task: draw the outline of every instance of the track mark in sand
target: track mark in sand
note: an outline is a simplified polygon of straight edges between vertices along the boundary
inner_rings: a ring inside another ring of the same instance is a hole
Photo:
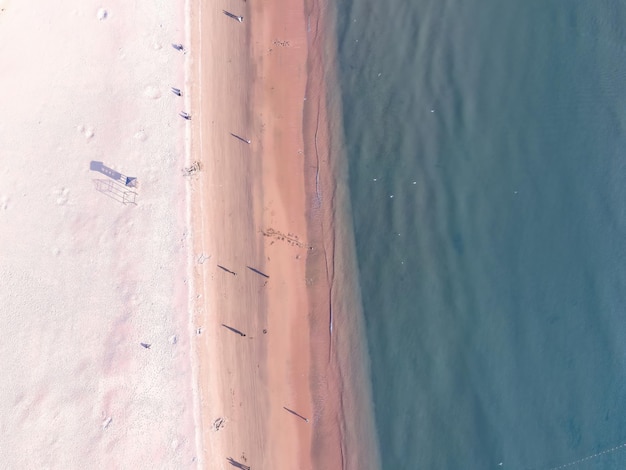
[[[304,248],[312,249],[312,247],[308,246],[299,239],[298,235],[290,233],[285,234],[285,233],[275,230],[273,228],[269,228],[266,230],[261,232],[264,236],[272,238],[276,240],[283,241],[293,246]]]

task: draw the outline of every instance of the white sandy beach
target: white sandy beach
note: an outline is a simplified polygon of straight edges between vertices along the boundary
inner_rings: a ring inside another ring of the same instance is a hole
[[[190,345],[191,326],[187,306],[186,267],[187,246],[184,163],[185,130],[189,123],[177,115],[184,110],[184,100],[169,92],[172,85],[183,89],[184,56],[169,44],[184,41],[184,4],[179,2],[62,0],[55,2],[31,0],[0,0],[0,273],[0,317],[2,337],[0,344],[0,468],[188,468],[197,466]],[[90,168],[90,161],[100,161],[117,172],[137,178],[137,188],[128,187]]]

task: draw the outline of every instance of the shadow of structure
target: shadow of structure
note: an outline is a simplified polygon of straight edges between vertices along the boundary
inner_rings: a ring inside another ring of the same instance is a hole
[[[129,177],[105,166],[102,162],[96,161],[90,161],[90,170],[99,172],[109,177],[111,179],[93,179],[96,190],[117,201],[123,204],[136,204],[137,191],[133,190],[137,185],[137,177]]]
[[[241,470],[251,470],[251,467],[250,467],[239,462],[238,462],[231,457],[230,457],[226,459],[231,465]]]
[[[93,180],[96,190],[117,201],[125,205],[130,204],[136,205],[136,199],[137,193],[131,190],[127,187],[118,182],[105,179],[95,179]]]
[[[137,183],[137,177],[129,177],[122,174],[104,165],[103,162],[95,161],[90,161],[90,170],[99,172],[107,176],[112,179],[121,183],[125,186],[130,187],[136,187]]]

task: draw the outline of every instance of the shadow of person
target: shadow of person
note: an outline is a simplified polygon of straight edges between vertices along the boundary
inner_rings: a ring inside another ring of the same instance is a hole
[[[226,459],[231,465],[241,470],[250,470],[252,469],[248,466],[234,460],[234,459],[230,457]]]
[[[241,331],[227,325],[223,324],[222,325],[222,326],[235,333],[243,337],[247,336],[246,335],[246,334]]]

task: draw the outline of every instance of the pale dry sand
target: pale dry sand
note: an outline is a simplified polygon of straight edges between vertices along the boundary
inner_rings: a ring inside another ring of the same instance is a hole
[[[184,135],[189,123],[178,116],[183,101],[168,90],[184,81],[184,56],[169,45],[184,40],[184,5],[174,2],[142,0],[97,2],[90,0],[0,0],[0,232],[0,467],[24,468],[195,468],[196,450],[192,385],[190,326],[186,279],[187,246],[184,163]],[[96,160],[126,175],[138,177],[135,205],[122,203],[124,187],[101,193],[113,180],[90,170],[90,160]],[[141,341],[152,345],[149,350],[140,345]]]

